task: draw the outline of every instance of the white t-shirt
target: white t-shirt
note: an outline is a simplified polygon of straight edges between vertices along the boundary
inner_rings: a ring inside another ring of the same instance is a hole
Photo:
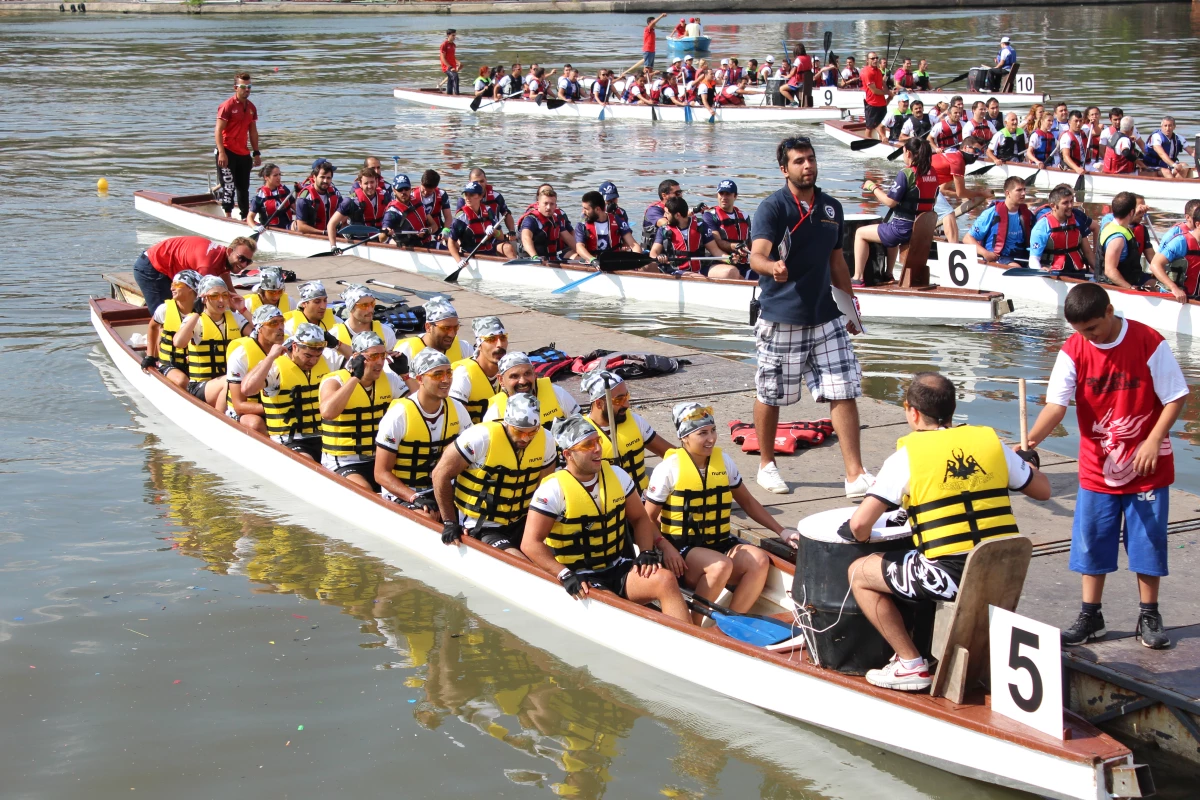
[[[1133,145],[1133,143],[1130,137],[1122,137],[1118,142],[1113,149],[1119,155],[1127,153]]]
[[[227,356],[227,369],[226,374],[227,382],[231,384],[240,384],[250,372],[248,352],[245,347],[240,346],[231,350]],[[275,376],[275,386],[277,390],[279,384],[278,370],[273,362],[270,370]]]
[[[868,493],[893,508],[900,506],[902,498],[909,493],[910,467],[906,448],[900,448],[886,459]],[[1032,477],[1030,466],[1024,461],[1009,447],[1002,447],[1008,474],[1008,489],[1019,490],[1026,486]]]
[[[1187,395],[1189,390],[1181,369],[1166,340],[1160,342],[1148,363],[1157,397],[1164,405]],[[1077,375],[1075,362],[1064,352],[1060,351],[1056,359],[1048,384],[1045,402],[1068,407],[1075,398]],[[1128,323],[1122,319],[1122,330],[1114,342],[1107,344],[1087,343],[1091,346],[1104,350],[1112,349],[1122,342],[1128,329]]]
[[[848,67],[841,70],[841,78],[845,81],[854,80],[859,78],[859,76],[852,73]]]
[[[560,76],[557,81],[557,86],[559,90],[568,90],[570,83],[569,79],[565,76]]]
[[[642,96],[642,87],[635,83],[629,87],[629,94],[632,102],[633,101]]]
[[[241,337],[241,331],[249,321],[237,311],[231,311],[238,326],[238,331],[229,332],[224,330],[225,324],[224,316],[218,321],[213,321],[218,329],[230,340]],[[195,326],[192,338],[193,344],[200,344],[203,338],[203,320],[198,320]],[[158,319],[156,309],[155,320],[161,325],[165,319],[165,303],[159,307],[163,312],[163,316],[162,320]]]
[[[547,480],[536,491],[531,502],[531,508],[556,519],[560,517],[565,513],[566,507],[565,495],[560,484],[557,480]],[[635,492],[637,487],[628,473],[619,466],[613,465],[612,469],[620,484],[623,496],[628,497]],[[590,481],[580,482],[598,504],[600,499],[599,494],[599,475],[595,475]]]
[[[677,458],[689,458],[685,452],[676,458],[670,458],[663,461],[654,467],[644,498],[660,505],[664,503],[673,491],[679,472]],[[729,485],[731,489],[736,488],[742,484],[742,479],[736,465],[728,454],[722,452]]]
[[[1108,143],[1115,134],[1110,131],[1111,126],[1105,126],[1100,136],[1100,143],[1108,147]],[[1141,138],[1135,126],[1132,131],[1128,136],[1135,141]]]
[[[376,438],[376,443],[383,448],[396,452],[397,446],[404,438],[407,432],[406,426],[407,416],[401,404],[393,403],[380,421],[379,431]],[[441,439],[445,428],[446,416],[443,412],[443,406],[439,405],[438,410],[431,416],[417,403],[418,411],[424,419],[429,431],[431,442]],[[465,407],[457,400],[450,398],[449,402],[453,404],[461,427],[459,432],[464,431],[472,425],[469,415]]]
[[[528,87],[535,83],[537,80],[536,76],[532,74],[527,74],[523,80],[524,85]]]
[[[468,462],[470,467],[482,467],[485,463],[490,443],[489,426],[474,425],[461,433],[455,441],[455,446],[458,451]],[[545,442],[544,465],[554,465],[557,455],[557,449],[551,436],[547,434],[543,437]],[[471,530],[479,523],[479,519],[466,516],[460,511],[459,520],[464,529]],[[483,527],[499,527],[496,523],[485,520]]]
[[[554,391],[560,407],[567,416],[580,413],[580,407],[577,401],[564,389],[560,386],[554,385],[552,387]],[[498,405],[490,405],[483,416],[482,421],[489,421],[499,419]]]
[[[1070,154],[1073,143],[1073,136],[1071,132],[1065,130],[1058,136],[1058,149],[1057,160],[1065,165],[1063,158],[1064,154]],[[1084,142],[1084,137],[1079,135],[1079,139],[1081,150]]]
[[[768,64],[759,68],[758,74],[761,80],[766,80],[771,77],[773,66]]]
[[[463,358],[470,358],[474,356],[475,352],[474,346],[469,340],[460,338],[459,342],[463,356]],[[413,357],[412,346],[409,342],[410,336],[406,340],[402,341],[396,351],[405,355],[411,360]]]
[[[731,97],[739,95],[739,87],[735,85],[732,85],[723,87],[720,91],[724,96]]]
[[[466,366],[460,366],[453,369],[450,396],[464,403],[468,402],[471,394],[471,380]]]
[[[1003,132],[998,132],[993,135],[987,149],[994,153],[998,152],[998,148],[1003,142],[1005,138]],[[1023,155],[1021,152],[1016,155]]]
[[[335,469],[339,467],[374,459],[374,455],[365,457],[353,454],[334,457],[323,452],[322,457],[322,465],[329,469]],[[391,389],[393,399],[398,399],[406,396],[409,392],[408,386],[403,379],[393,373],[385,370],[382,374],[388,379]],[[322,378],[321,385],[323,386],[325,382],[333,378],[332,374]]]
[[[501,94],[507,95],[513,93],[512,82],[512,77],[510,74],[506,74],[499,79],[498,78],[497,85]]]

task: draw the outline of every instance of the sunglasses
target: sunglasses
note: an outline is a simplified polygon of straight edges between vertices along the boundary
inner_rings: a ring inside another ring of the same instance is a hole
[[[445,325],[441,324],[435,324],[434,327],[440,331],[447,334],[457,334],[461,328],[460,324]]]
[[[481,337],[481,341],[487,343],[491,343],[495,342],[500,339],[506,337],[506,334],[495,334]]]
[[[206,299],[223,300],[229,300],[231,294],[227,291],[211,292],[204,296]]]
[[[355,309],[368,310],[373,309],[376,303],[374,299],[369,300],[361,301],[355,304]]]
[[[235,89],[244,89],[248,90],[252,89],[252,84],[247,84],[239,83],[235,85]]]
[[[685,414],[680,420],[680,422],[690,422],[699,421],[708,418],[714,417],[714,409],[710,406],[703,406],[695,409]]]
[[[325,346],[323,345],[302,345],[302,349],[311,355],[319,355],[324,352]]]
[[[611,397],[611,403],[614,409],[621,408],[627,408],[630,404],[630,398],[628,394],[618,397]]]
[[[365,353],[361,354],[366,362],[371,363],[381,363],[386,357],[386,353],[380,353],[370,354]]]
[[[242,254],[235,255],[235,260],[237,264],[244,266],[251,264],[253,261],[253,257],[248,257]]]
[[[274,317],[269,320],[260,324],[262,327],[266,327],[275,328],[284,326],[284,321],[282,317]]]

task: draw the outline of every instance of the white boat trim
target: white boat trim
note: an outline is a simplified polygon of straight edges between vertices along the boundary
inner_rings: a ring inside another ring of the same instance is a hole
[[[1049,101],[1050,95],[1038,92],[1024,93],[990,93],[943,91],[938,92],[907,90],[906,93],[910,100],[922,99],[927,110],[939,101],[949,103],[954,96],[961,96],[965,106],[968,110],[976,101],[985,102],[992,98],[996,98],[1004,110],[1027,111],[1034,103],[1043,104]],[[845,109],[853,113],[863,113],[865,106],[865,91],[860,89],[846,89],[824,86],[813,86],[813,100],[824,105]]]
[[[579,294],[649,303],[679,313],[701,309],[732,320],[746,321],[755,283],[749,281],[711,280],[700,276],[685,278],[634,272],[604,274],[577,287]],[[905,290],[875,287],[856,289],[863,317],[870,321],[883,319],[934,322],[993,321],[1012,310],[1012,303],[1000,294],[954,291],[943,288],[932,290]],[[226,243],[249,230],[244,223],[202,210],[212,201],[206,196],[175,196],[155,192],[137,191],[134,208],[183,229]],[[462,272],[463,278],[549,291],[579,279],[592,271],[581,265],[546,266],[530,260],[511,261],[479,255]],[[435,277],[448,275],[458,266],[447,251],[399,248],[389,245],[361,245],[352,251],[357,257],[404,271]],[[258,241],[260,252],[303,257],[329,250],[327,238],[270,228]]]
[[[795,719],[846,735],[954,773],[1047,796],[1085,800],[1109,800],[1105,782],[1113,767],[1133,764],[1132,753],[1073,713],[1063,711],[1072,736],[1061,742],[994,713],[986,706],[959,707],[945,700],[875,689],[862,680],[825,670],[728,639],[721,634],[673,621],[658,613],[601,592],[576,602],[549,576],[523,560],[470,539],[455,547],[443,546],[431,522],[358,487],[264,437],[253,434],[176,387],[155,371],[142,372],[139,355],[125,340],[144,329],[148,311],[112,300],[90,300],[91,320],[101,342],[126,380],[155,408],[210,449],[237,454],[243,467],[302,499],[555,624],[628,657],[709,690]],[[776,569],[791,567],[775,558]]]
[[[678,123],[690,122],[707,123],[710,115],[702,106],[648,105],[617,103],[603,105],[590,99],[566,104],[554,109],[530,100],[515,98],[499,101],[484,100],[477,111],[471,112],[470,104],[474,98],[469,94],[451,96],[434,89],[415,89],[394,88],[394,97],[409,103],[468,113],[489,114],[503,114],[597,121],[603,109],[605,120],[639,120]],[[712,116],[714,123],[769,123],[820,122],[845,116],[843,110],[836,108],[787,108],[768,105],[747,104],[743,106],[717,106]]]

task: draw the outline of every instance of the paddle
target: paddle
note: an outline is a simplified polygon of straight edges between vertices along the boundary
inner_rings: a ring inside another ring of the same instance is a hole
[[[443,293],[423,291],[416,290],[411,288],[388,283],[371,278],[367,278],[364,283],[370,285],[377,285],[398,291],[408,292],[409,293],[426,300],[436,297],[449,297]]]
[[[793,638],[794,634],[792,626],[787,623],[765,617],[743,615],[712,603],[704,598],[689,591],[683,591],[685,598],[694,611],[712,619],[719,630],[731,638],[759,647],[765,647]]]
[[[1005,270],[1001,275],[1005,277],[1038,277],[1051,278],[1055,277],[1052,273],[1039,269],[1024,267],[1013,267]]]
[[[892,70],[892,76],[896,73],[892,68],[894,64],[902,64],[903,62],[900,58],[900,54],[904,45],[905,37],[902,35],[899,46],[898,46],[894,62],[889,60],[889,70]],[[885,84],[887,77],[889,76],[885,76]]]
[[[890,161],[893,161],[900,157],[905,147],[902,146],[897,148],[885,158]]]
[[[342,228],[338,231],[338,235],[348,239],[363,237],[360,241],[343,248],[337,248],[333,250],[310,255],[309,258],[325,257],[339,255],[373,240],[384,241],[376,238],[385,232],[373,227],[364,225],[350,225]]]
[[[691,123],[693,120],[692,109],[691,111],[690,100],[689,104],[684,106],[684,118],[686,123]]]
[[[521,94],[523,90],[520,89],[507,95],[502,95],[499,99],[480,105],[474,105],[474,100],[472,110],[475,111],[503,101],[510,98],[515,97]]]
[[[400,296],[383,293],[375,293],[374,296],[378,301],[389,304],[405,302],[407,298]],[[353,285],[351,281],[339,280],[334,281],[337,285],[346,286]],[[368,279],[367,283],[371,283]]]
[[[461,260],[456,269],[443,280],[448,283],[457,283],[462,270],[468,265],[469,261],[482,246],[490,239],[494,232],[494,226],[489,225],[485,228],[484,235],[469,254]]]
[[[889,32],[887,40],[887,48],[885,56],[884,62],[888,64],[890,69],[891,60],[890,57],[890,50],[892,38],[892,33]],[[886,83],[886,76],[885,78],[885,85]]]
[[[990,163],[985,165],[980,168],[969,173],[971,176],[983,175],[985,174],[995,167],[997,165],[994,163]]]
[[[864,150],[879,144],[884,144],[880,140],[874,139],[863,139],[850,143],[850,149],[856,152]]]
[[[607,273],[639,269],[650,262],[639,258],[627,258],[631,256],[639,257],[645,254],[620,251],[604,250],[597,257],[597,270],[583,277],[551,291],[551,294],[562,294],[600,275]]]
[[[1085,190],[1085,184],[1086,172],[1078,175],[1073,188],[1076,196],[1076,202],[1082,203],[1086,195]]]
[[[969,71],[963,73],[956,77],[946,82],[931,91],[936,92],[940,91],[945,87],[963,80],[969,76]]]
[[[1033,186],[1037,177],[1044,168],[1042,167],[1037,169],[1023,180],[1024,185],[1027,187]],[[1057,139],[1054,146],[1043,163],[1049,163],[1059,148],[1059,143]]]
[[[829,56],[831,51],[832,41],[832,31],[828,30],[824,32],[823,42],[823,46],[825,53],[825,58],[823,63],[827,65],[829,62]]]
[[[550,98],[546,100],[545,104],[546,108],[550,110],[554,110],[564,105],[568,101],[561,99]]]

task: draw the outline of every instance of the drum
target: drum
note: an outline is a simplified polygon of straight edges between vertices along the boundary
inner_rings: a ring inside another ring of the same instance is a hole
[[[851,675],[863,675],[867,670],[883,667],[893,654],[893,650],[862,613],[849,589],[849,567],[855,560],[870,553],[908,550],[912,548],[911,531],[907,525],[888,528],[881,519],[867,543],[848,543],[837,534],[837,528],[854,513],[855,508],[840,508],[806,517],[797,527],[801,535],[798,544],[792,597],[795,602],[810,610],[813,629],[821,632],[814,635],[816,656],[821,666]],[[931,644],[934,609],[933,605],[899,602],[898,606],[918,649],[927,654]]]
[[[983,93],[989,91],[988,85],[990,69],[986,67],[980,66],[969,69],[967,81],[969,92],[978,93]]]
[[[767,79],[765,92],[769,98],[770,105],[783,107],[787,104],[786,98],[780,91],[780,87],[786,84],[786,79],[779,77],[772,77]]]

